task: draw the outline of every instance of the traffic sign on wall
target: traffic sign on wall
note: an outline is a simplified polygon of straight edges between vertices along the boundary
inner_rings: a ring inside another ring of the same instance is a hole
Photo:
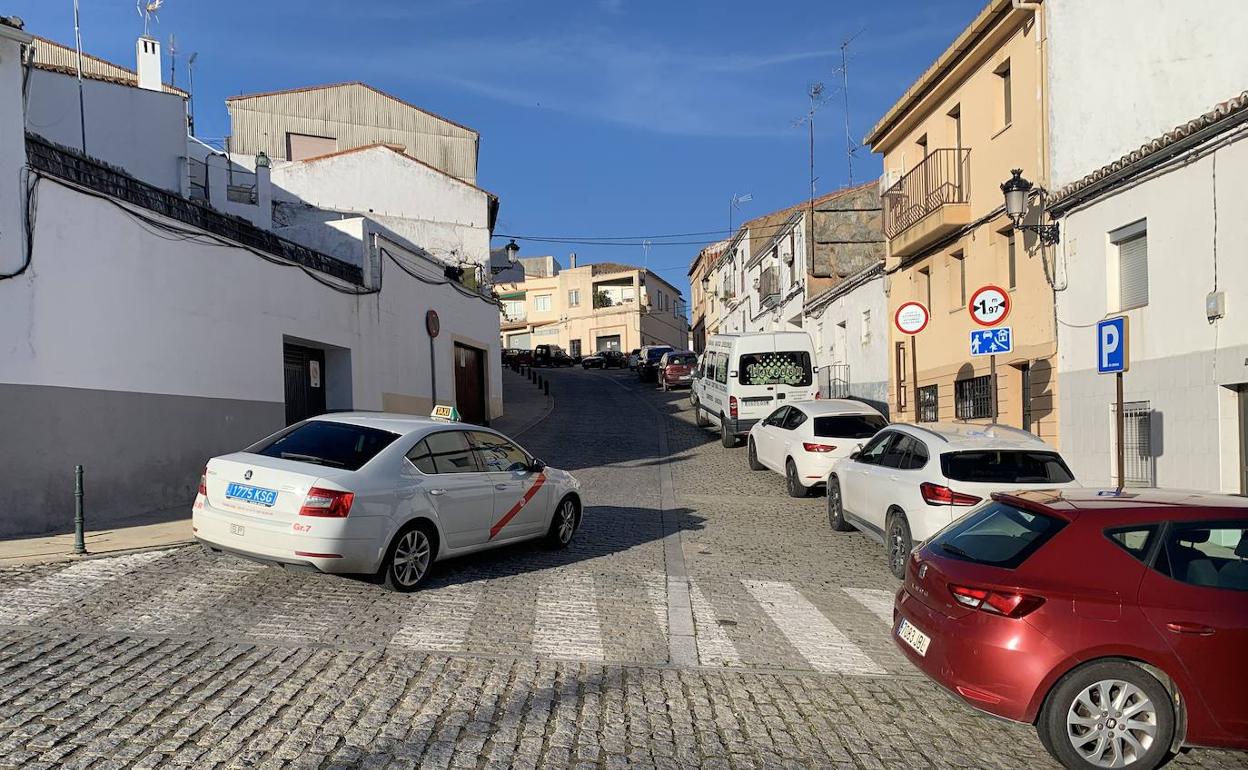
[[[981,326],[990,327],[1000,324],[1008,317],[1011,309],[1011,301],[1008,291],[998,286],[989,284],[977,289],[972,295],[968,304],[968,310],[973,321]]]

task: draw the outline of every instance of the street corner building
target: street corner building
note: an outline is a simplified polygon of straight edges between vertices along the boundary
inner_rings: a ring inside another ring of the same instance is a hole
[[[206,459],[245,447],[291,423],[325,411],[356,409],[428,414],[435,403],[456,405],[466,421],[484,424],[502,415],[499,308],[488,283],[489,243],[499,199],[476,185],[477,133],[357,82],[230,99],[234,139],[218,147],[188,133],[187,94],[161,82],[160,43],[146,36],[137,40],[135,70],[84,55],[81,121],[74,50],[32,35],[14,21],[0,24],[0,324],[5,330],[0,350],[0,536],[66,530],[72,523],[74,465],[84,465],[89,527],[149,514],[187,515]]]
[[[497,290],[501,301],[501,334],[505,348],[531,349],[540,344],[558,345],[574,357],[608,350],[630,351],[645,345],[668,345],[680,351],[689,345],[689,326],[682,292],[655,273],[642,267],[606,262],[578,266],[576,254],[572,254],[566,269],[552,256],[525,257],[498,278]]]

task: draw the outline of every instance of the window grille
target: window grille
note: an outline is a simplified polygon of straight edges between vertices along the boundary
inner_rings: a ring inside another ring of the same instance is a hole
[[[1156,485],[1154,458],[1151,445],[1151,408],[1148,400],[1124,403],[1124,434],[1125,460],[1124,464],[1125,484],[1129,486],[1152,487]]]
[[[990,418],[992,409],[991,374],[977,377],[955,381],[955,411],[957,419],[967,419]]]
[[[936,422],[939,420],[938,397],[938,385],[934,384],[927,386],[923,386],[918,389],[918,418],[919,422]]]

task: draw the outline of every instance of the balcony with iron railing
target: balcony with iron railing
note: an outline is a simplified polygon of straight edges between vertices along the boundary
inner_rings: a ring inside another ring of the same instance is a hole
[[[891,256],[901,258],[909,256],[969,223],[971,219],[969,199],[969,149],[934,149],[915,167],[882,194],[884,232],[890,240]]]
[[[779,268],[774,265],[764,269],[760,274],[758,281],[758,291],[760,307],[767,307],[776,303],[780,295]]]

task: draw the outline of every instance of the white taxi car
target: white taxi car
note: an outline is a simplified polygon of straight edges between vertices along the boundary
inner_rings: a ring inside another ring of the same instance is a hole
[[[825,483],[835,461],[848,456],[889,423],[883,415],[864,403],[847,399],[828,399],[796,402],[780,407],[751,428],[748,438],[748,463],[751,470],[769,469],[785,476],[787,492],[793,497],[807,497],[811,489]]]
[[[414,591],[426,578],[434,561],[543,536],[552,547],[564,547],[571,541],[583,514],[578,482],[571,474],[545,466],[503,435],[488,428],[406,415],[375,413],[340,413],[320,416],[289,427],[239,452],[211,459],[205,469],[193,507],[194,536],[207,548],[297,567],[311,567],[326,573],[375,573],[391,590]]]

